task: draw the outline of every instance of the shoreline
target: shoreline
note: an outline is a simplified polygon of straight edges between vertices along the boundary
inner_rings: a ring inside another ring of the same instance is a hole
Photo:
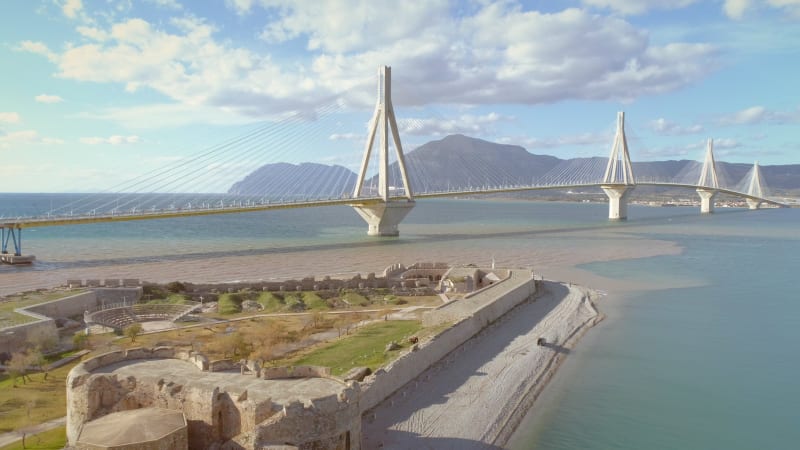
[[[362,423],[362,441],[365,448],[500,448],[505,445],[531,406],[556,372],[561,363],[583,334],[602,319],[593,302],[597,292],[581,286],[551,281],[543,281],[543,294],[520,304],[436,363],[364,415]],[[538,346],[536,342],[540,336],[547,336],[548,345]]]

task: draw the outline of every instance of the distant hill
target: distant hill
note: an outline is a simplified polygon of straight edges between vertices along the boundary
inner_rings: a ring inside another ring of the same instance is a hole
[[[558,178],[561,173],[569,173],[578,178],[597,179],[602,177],[607,161],[606,157],[578,158],[563,160],[554,156],[533,154],[520,146],[495,143],[458,134],[427,143],[404,155],[412,187],[416,191],[436,191],[474,187],[525,184],[545,182],[547,177]],[[254,196],[287,197],[290,192],[299,197],[320,198],[352,192],[357,175],[345,167],[310,163],[297,164],[277,163],[260,167],[230,188],[229,193]],[[699,162],[694,165],[695,174],[687,168],[688,160],[633,162],[633,169],[637,179],[657,178],[664,179],[684,178],[691,183],[694,176],[699,176]],[[779,165],[775,166],[761,166],[763,176],[772,192],[800,190],[800,165]],[[726,176],[729,183],[736,184],[751,169],[752,165],[718,162],[718,171]],[[394,162],[390,167],[390,184],[396,186],[402,185],[398,166]],[[376,184],[376,177],[365,182],[367,186]]]
[[[356,174],[344,167],[336,165],[328,165],[313,163],[304,163],[297,165],[286,163],[276,163],[262,166],[231,186],[228,193],[233,194],[251,196],[264,196],[275,199],[286,198],[320,198],[334,195],[339,196],[345,193],[352,194],[355,184]]]

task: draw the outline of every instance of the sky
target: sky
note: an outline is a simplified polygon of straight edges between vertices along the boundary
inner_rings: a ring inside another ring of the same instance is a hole
[[[392,66],[392,98],[405,151],[454,133],[525,147],[529,152],[566,158],[609,154],[617,111],[624,111],[632,160],[702,159],[707,139],[714,139],[717,161],[769,164],[800,164],[800,0],[610,0],[540,1],[228,0],[4,0],[0,26],[0,192],[61,192],[105,189],[119,179],[154,170],[265,126],[291,149],[277,152],[264,145],[264,162],[318,162],[358,169],[375,103],[378,67]]]

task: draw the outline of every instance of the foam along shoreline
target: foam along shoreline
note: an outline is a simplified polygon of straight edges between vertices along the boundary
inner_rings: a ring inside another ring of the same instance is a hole
[[[362,437],[363,448],[442,448],[473,449],[502,448],[560,364],[582,335],[602,318],[591,301],[598,293],[583,287],[545,280],[535,301],[526,301],[513,309],[397,391],[363,416]],[[545,337],[548,343],[542,347],[536,344],[539,337]]]

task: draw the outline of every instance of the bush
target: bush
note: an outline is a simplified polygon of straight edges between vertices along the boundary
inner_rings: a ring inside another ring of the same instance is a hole
[[[274,293],[268,292],[264,292],[259,295],[257,300],[263,307],[265,312],[277,312],[283,310],[286,305],[285,301],[282,296]]]
[[[178,293],[185,292],[186,289],[185,285],[181,282],[178,281],[174,281],[167,284],[166,287],[167,290],[172,293]]]
[[[233,314],[241,312],[241,307],[242,299],[238,294],[232,293],[221,294],[218,300],[218,310],[220,314]]]

